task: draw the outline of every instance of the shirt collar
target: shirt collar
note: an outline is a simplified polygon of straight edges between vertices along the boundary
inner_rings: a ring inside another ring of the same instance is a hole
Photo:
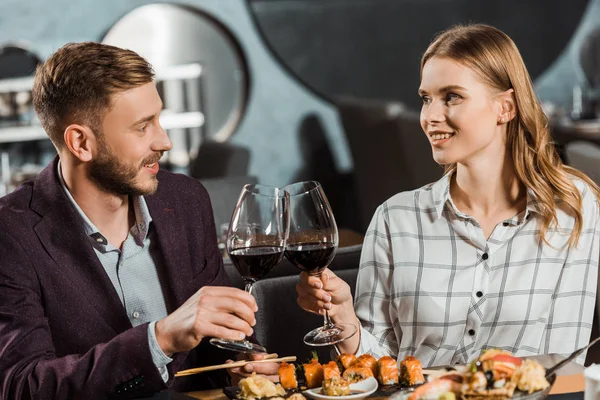
[[[438,219],[441,218],[445,207],[447,203],[453,205],[450,193],[450,188],[451,176],[456,171],[452,170],[446,174],[432,185],[432,193],[435,211]],[[526,209],[522,218],[530,219],[529,215],[532,213],[540,213],[539,205],[534,192],[532,189],[528,188],[526,192]],[[515,221],[516,224],[521,221]]]
[[[134,196],[132,199],[136,222],[130,231],[141,243],[147,237],[150,224],[152,221],[147,205],[143,196]],[[68,198],[79,214],[82,218],[85,232],[89,236],[97,243],[104,245],[108,244],[106,239],[95,225],[91,221],[76,202],[66,185],[62,173],[60,159],[57,164],[58,174],[60,183]]]

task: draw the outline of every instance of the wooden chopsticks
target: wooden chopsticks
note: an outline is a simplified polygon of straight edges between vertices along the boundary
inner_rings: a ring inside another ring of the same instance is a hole
[[[286,357],[278,358],[277,359],[278,355],[274,353],[275,354],[267,354],[263,360],[247,360],[230,363],[194,368],[180,371],[175,374],[175,377],[191,375],[213,370],[234,368],[243,366],[249,363],[279,362],[292,362],[296,361],[296,356],[290,356]]]

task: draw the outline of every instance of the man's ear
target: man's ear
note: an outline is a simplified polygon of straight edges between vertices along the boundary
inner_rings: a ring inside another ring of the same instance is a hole
[[[76,124],[71,124],[64,130],[64,139],[65,145],[72,154],[82,162],[90,162],[96,152],[97,138],[93,131],[88,126]]]
[[[511,88],[503,92],[499,95],[499,99],[501,107],[501,111],[498,117],[498,123],[507,123],[513,119],[516,115],[516,103],[514,97],[514,89]]]

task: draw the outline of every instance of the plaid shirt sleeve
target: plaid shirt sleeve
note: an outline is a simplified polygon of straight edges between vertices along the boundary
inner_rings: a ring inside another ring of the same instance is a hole
[[[591,323],[582,323],[582,321],[592,321],[596,300],[599,249],[600,227],[598,202],[589,187],[585,186],[582,190],[583,200],[583,225],[578,244],[570,249],[566,258],[561,279],[553,295],[550,313],[545,333],[539,350],[540,354],[558,353],[567,356],[576,349],[583,347],[589,343],[592,327]],[[586,354],[585,352],[575,360],[580,364],[584,364]]]
[[[394,262],[391,250],[391,242],[388,219],[387,207],[385,203],[377,209],[365,236],[358,275],[355,297],[355,310],[358,318],[361,323],[361,336],[359,349],[357,354],[370,353],[378,357],[389,355],[397,356],[398,351],[398,341],[397,334],[394,328],[398,321],[397,315],[393,315],[390,305],[391,282]]]

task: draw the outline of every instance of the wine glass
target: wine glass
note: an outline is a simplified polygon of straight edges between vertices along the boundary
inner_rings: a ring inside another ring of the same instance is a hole
[[[289,226],[289,195],[282,189],[257,184],[245,185],[242,190],[231,219],[227,233],[226,246],[230,258],[245,282],[245,291],[251,294],[253,285],[256,281],[263,278],[283,258]],[[266,352],[264,347],[246,340],[230,340],[218,338],[211,338],[210,343],[218,347],[239,352]]]
[[[330,264],[334,257],[338,246],[338,232],[334,216],[320,184],[314,180],[287,185],[284,190],[289,193],[290,221],[289,233],[285,253],[286,258],[295,266],[313,276],[320,277],[324,269]],[[357,330],[353,324],[333,324],[329,317],[327,310],[324,311],[324,325],[309,332],[303,339],[306,344],[312,346],[323,346],[335,344],[347,339],[355,334]]]

